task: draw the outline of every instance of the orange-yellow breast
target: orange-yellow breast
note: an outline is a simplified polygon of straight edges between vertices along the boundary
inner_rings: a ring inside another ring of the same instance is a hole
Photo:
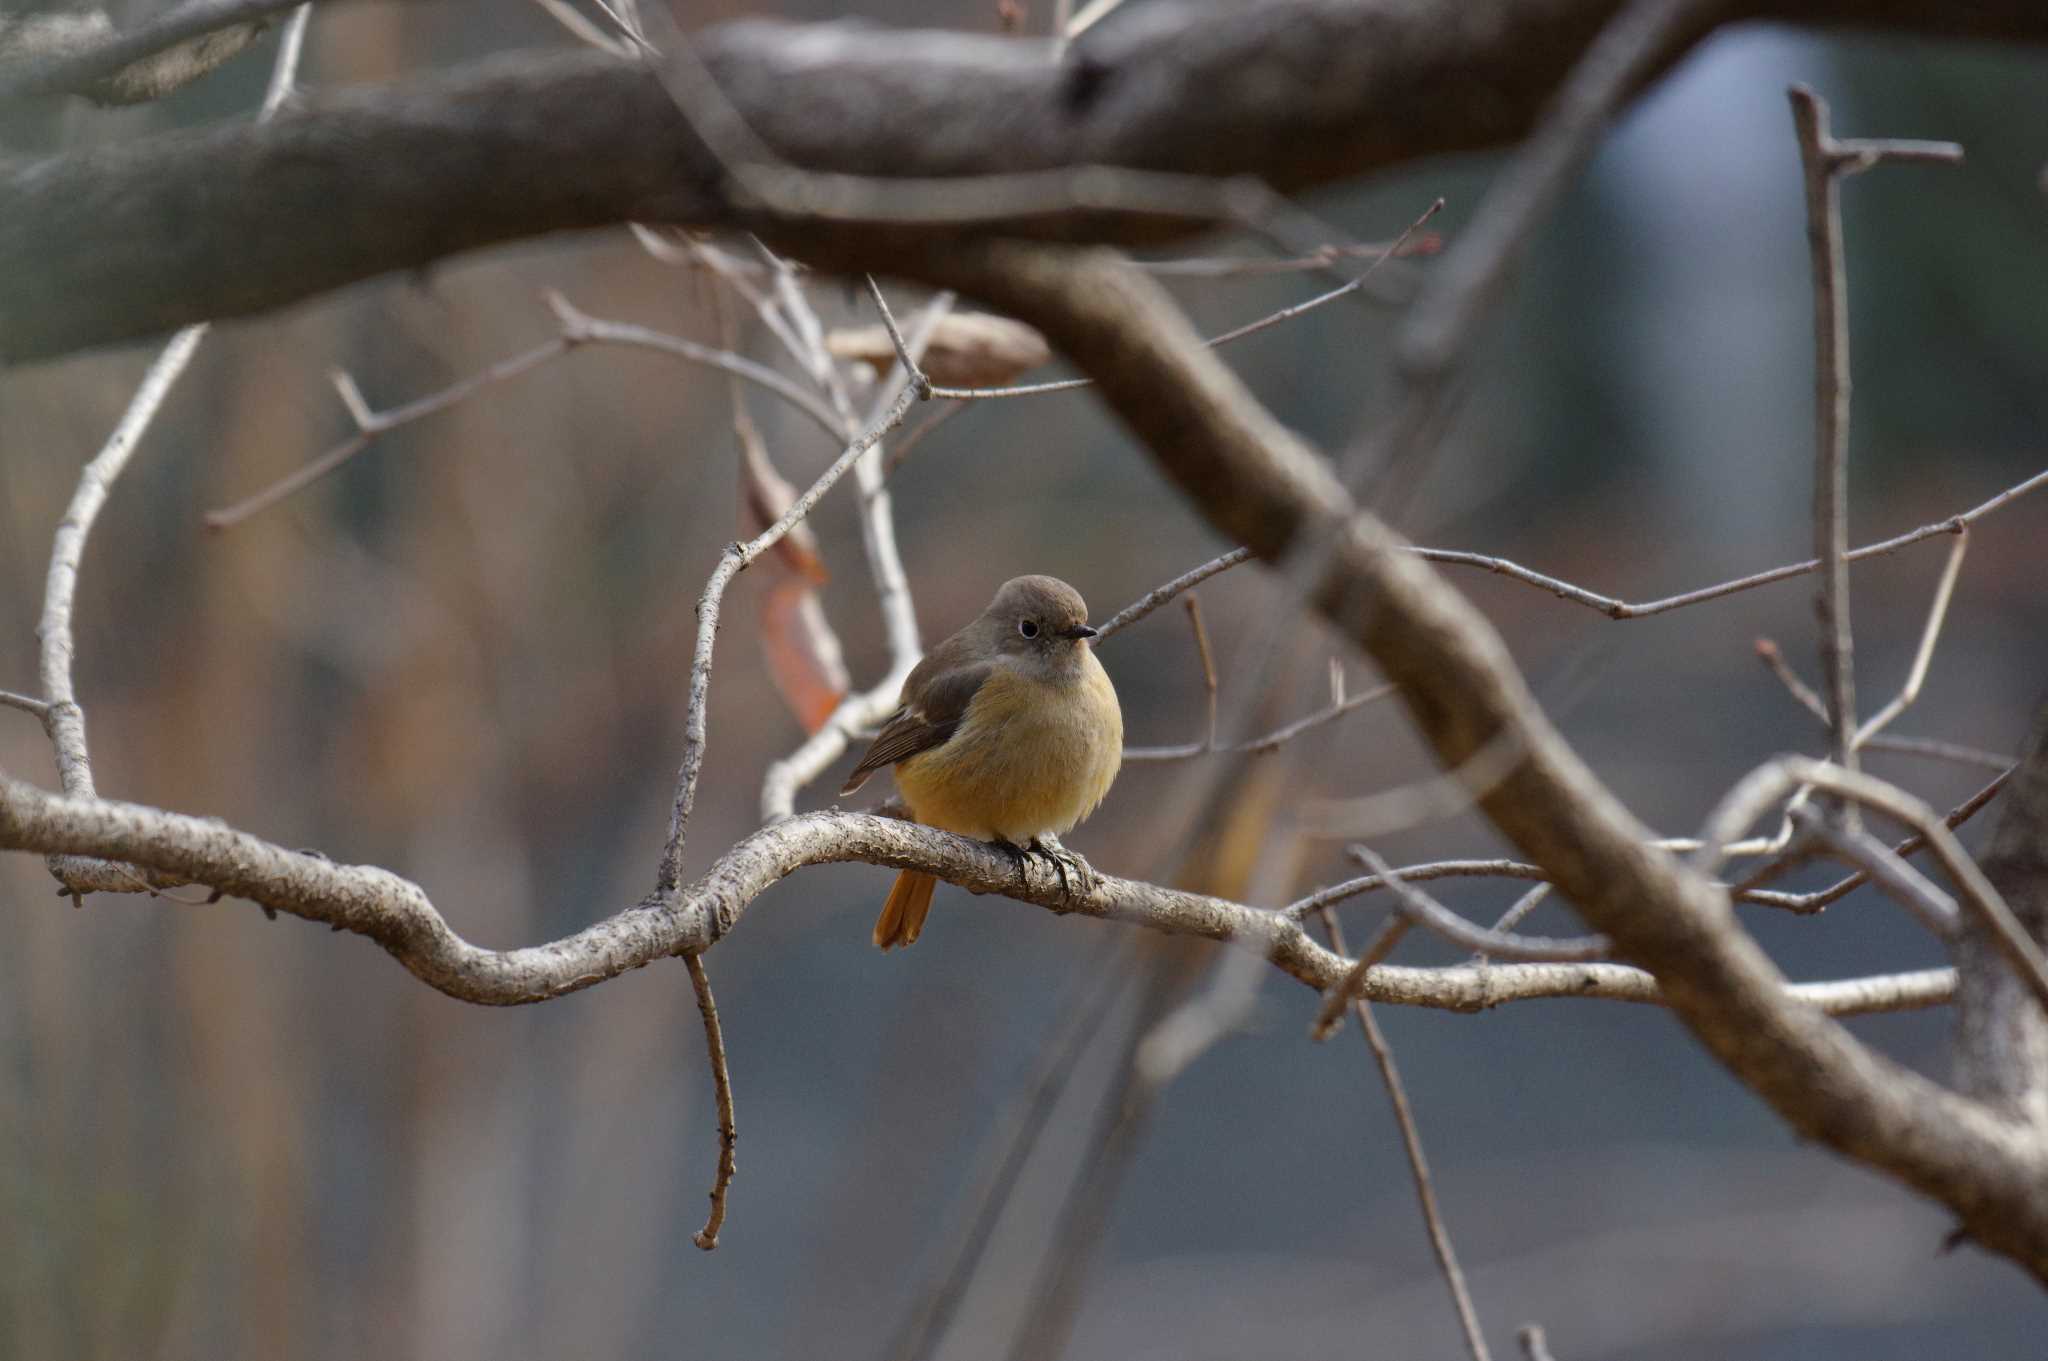
[[[953,736],[943,745],[900,762],[895,771],[898,786],[918,822],[982,840],[1000,839],[1021,845],[1046,834],[1061,835],[1094,810],[1106,794],[1120,766],[1123,732],[1120,710],[1113,687],[1092,650],[1084,647],[1073,675],[1037,680],[1008,667],[999,669],[980,686]]]

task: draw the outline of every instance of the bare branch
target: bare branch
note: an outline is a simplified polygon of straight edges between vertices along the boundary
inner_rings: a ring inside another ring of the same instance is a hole
[[[768,228],[787,250],[836,269],[916,275],[923,254],[961,239],[957,223],[853,225],[775,216],[747,200],[644,64],[583,50],[497,59],[390,87],[332,96],[273,129],[213,128],[86,148],[0,174],[0,352],[15,362],[162,331],[202,318],[247,315],[350,283],[511,240],[631,222]],[[1156,0],[1086,38],[1091,99],[1077,102],[1072,71],[1013,39],[825,25],[729,24],[698,36],[701,58],[746,124],[784,161],[823,172],[955,185],[984,216],[987,231],[1156,245],[1200,224],[1183,215],[1103,212],[1104,164],[1218,179],[1259,172],[1281,193],[1332,183],[1416,157],[1488,147],[1522,135],[1616,7],[1614,0],[1559,0],[1499,7],[1488,24],[1445,24],[1435,7],[1342,0],[1280,0],[1251,7],[1202,0]],[[1872,6],[1867,0],[1776,0],[1741,12],[1803,23],[1858,18],[1900,31],[1956,36],[2042,37],[2048,24],[2033,0],[1993,0],[1965,7]],[[989,200],[966,176],[1035,176],[1063,190]],[[902,137],[908,110],[919,127],[945,129],[945,137]],[[1487,89],[1485,100],[1443,99],[1446,87]],[[1231,191],[1209,185],[1207,208],[1227,208]],[[1030,216],[986,220],[1026,206]]]
[[[720,1151],[714,1184],[710,1194],[711,1207],[705,1226],[693,1236],[693,1243],[705,1252],[715,1250],[726,1213],[727,1194],[736,1170],[736,1128],[732,1091],[718,1011],[699,951],[683,954],[702,1019],[715,1094]]]
[[[1146,594],[1114,615],[1098,628],[1097,645],[1137,622],[1181,594],[1212,577],[1250,560],[1252,554],[1249,549],[1239,548],[1221,555],[1179,576]]]
[[[1869,876],[1860,871],[1822,889],[1803,894],[1780,893],[1753,887],[1774,876],[1786,862],[1779,861],[1751,875],[1736,891],[1737,899],[1800,913],[1819,912],[1869,881]],[[2009,768],[1943,817],[1941,824],[1951,832],[1981,811],[2007,784],[2014,772]],[[1892,853],[1902,857],[1916,853],[1927,846],[1929,838],[1917,832],[1890,847]]]
[[[1867,877],[1908,908],[1939,939],[1948,940],[1956,933],[1961,915],[1953,898],[1933,884],[1907,861],[1864,829],[1840,827],[1820,816],[1810,806],[1792,810],[1792,821],[1802,832],[1821,841],[1850,864],[1861,868]]]
[[[29,714],[48,726],[51,707],[46,701],[0,689],[0,706],[11,707]]]
[[[974,892],[999,894],[1060,913],[1119,921],[1168,934],[1200,937],[1259,952],[1291,976],[1320,991],[1334,985],[1353,964],[1313,943],[1295,923],[1274,913],[1212,897],[1104,875],[1087,893],[1076,894],[1039,858],[1023,866],[1001,849],[894,818],[829,811],[806,814],[757,831],[730,848],[688,889],[650,898],[570,936],[544,944],[501,951],[479,948],[454,933],[418,886],[378,867],[341,865],[317,855],[284,848],[211,820],[106,800],[83,800],[45,791],[0,773],[0,848],[102,856],[128,862],[374,940],[413,974],[448,996],[482,1005],[527,1005],[575,992],[666,957],[708,949],[728,933],[758,896],[803,865],[854,862],[927,871]],[[1625,965],[1524,965],[1436,968],[1379,967],[1359,994],[1374,1001],[1470,1012],[1522,999],[1574,996],[1653,1004],[1662,998],[1651,975]],[[1934,970],[1790,987],[1787,995],[1834,1014],[1938,1007],[1953,994],[1953,973]]]
[[[1451,860],[1402,867],[1394,873],[1407,882],[1416,883],[1447,877],[1496,877],[1543,880],[1546,873],[1540,866],[1507,859]],[[1390,877],[1375,873],[1324,888],[1283,908],[1282,915],[1298,921],[1308,913],[1356,896],[1390,887]]]
[[[1486,815],[1532,860],[1544,866],[1589,925],[1614,937],[1618,954],[1667,978],[1673,1009],[1716,1057],[1800,1131],[1894,1175],[1952,1208],[1980,1243],[2009,1254],[2043,1280],[2048,1274],[2048,1148],[2005,1118],[1873,1053],[1847,1030],[1786,1001],[1778,971],[1736,920],[1725,890],[1646,844],[1651,838],[1581,762],[1538,710],[1494,630],[1376,519],[1361,513],[1324,460],[1271,417],[1199,341],[1152,280],[1104,253],[1063,251],[1019,243],[933,254],[920,269],[927,282],[960,289],[1035,326],[1097,383],[1105,398],[1218,530],[1275,562],[1305,535],[1334,540],[1329,567],[1311,585],[1315,608],[1368,652],[1401,691],[1443,767],[1457,769],[1500,740],[1519,752],[1514,766],[1478,795]]]
[[[1514,935],[1500,928],[1486,929],[1464,919],[1406,881],[1367,846],[1350,847],[1350,854],[1383,880],[1396,896],[1397,910],[1414,924],[1429,930],[1462,947],[1493,956],[1523,961],[1578,962],[1607,958],[1612,952],[1612,944],[1605,936],[1559,939]]]
[[[916,399],[907,386],[881,418],[850,445],[775,523],[749,542],[729,544],[712,573],[697,606],[698,631],[691,673],[684,751],[667,841],[656,882],[660,891],[672,892],[680,885],[685,837],[708,739],[707,716],[709,688],[721,599],[730,580],[799,523],[832,486],[890,430],[900,423]]]
[[[1957,535],[1937,585],[1920,641],[1906,679],[1897,695],[1857,729],[1853,743],[1859,748],[1866,746],[1917,698],[1930,665],[1969,541],[1968,532]]]
[[[61,787],[70,795],[91,799],[96,793],[87,743],[85,715],[74,690],[74,614],[77,582],[89,536],[101,510],[132,455],[208,332],[204,322],[179,330],[158,354],[106,443],[86,466],[53,538],[38,631],[41,646],[39,676],[46,704],[43,721],[54,751]],[[128,892],[175,885],[179,881],[140,873],[128,866],[52,856],[46,863],[75,900],[88,891]],[[267,92],[256,119],[260,125],[273,119],[291,90],[302,47],[306,10],[297,11],[277,54]]]
[[[2014,757],[1943,740],[1881,733],[1861,744],[1867,749],[1917,756],[1997,771],[2010,770],[2015,762]]]
[[[2015,763],[2013,757],[1942,740],[1880,733],[1859,736],[1858,745],[1862,749],[1918,756],[1999,771],[2008,771]],[[1773,640],[1759,637],[1754,646],[1757,656],[1800,704],[1825,724],[1827,720],[1826,706],[1819,696],[1794,672]],[[1907,685],[1891,704],[1902,710],[1917,694],[1939,627],[1940,612],[1946,608],[1946,590],[1938,591],[1935,611],[1930,612],[1929,625]],[[1952,586],[1953,571],[1944,571],[1943,584]],[[1867,734],[1876,721],[1875,717],[1863,726]],[[1951,565],[1957,561],[1957,554],[1951,553]]]
[[[1820,627],[1823,688],[1835,764],[1850,772],[1857,770],[1859,737],[1875,734],[1911,701],[1907,693],[1861,729],[1856,714],[1848,557],[1850,373],[1847,284],[1840,214],[1839,179],[1891,156],[1907,160],[1961,160],[1961,148],[1923,143],[1838,143],[1830,136],[1827,104],[1802,84],[1788,90],[1801,153],[1814,296],[1816,443],[1814,490],[1815,556],[1824,564],[1816,609]],[[1962,538],[1944,577],[1908,690],[1916,693],[1960,562]],[[1844,807],[1853,831],[1853,804]]]
[[[1977,916],[2043,1007],[2048,1009],[2048,958],[2017,920],[1999,893],[1934,811],[1914,796],[1868,774],[1798,757],[1780,757],[1768,763],[1734,786],[1710,815],[1692,862],[1695,868],[1711,873],[1718,865],[1728,841],[1776,801],[1804,785],[1834,793],[1917,829],[1962,894],[1962,900]]]
[[[1848,571],[1848,428],[1850,409],[1847,301],[1835,147],[1828,133],[1826,105],[1804,86],[1794,86],[1789,92],[1799,139],[1804,180],[1814,297],[1816,426],[1814,493],[1815,556],[1823,562],[1821,588],[1816,600],[1825,701],[1835,763],[1851,772],[1857,768],[1853,654]]]
[[[188,0],[125,31],[94,35],[93,40],[40,60],[33,53],[0,63],[0,103],[38,95],[79,92],[119,102],[155,98],[211,69],[215,64],[238,51],[276,15],[299,5],[305,0]],[[147,70],[131,73],[125,70],[188,42],[237,27],[247,31],[211,63],[193,62],[190,69],[160,76]]]
[[[1472,1361],[1491,1361],[1471,1296],[1439,1207],[1416,1121],[1394,1057],[1368,1002],[1359,999],[1352,1008],[1386,1088],[1403,1142],[1432,1249],[1452,1299]],[[1342,928],[1333,910],[1326,906],[1318,911],[1332,947],[1339,955],[1347,953]]]
[[[1444,207],[1444,200],[1437,199],[1390,245],[1380,250],[1363,272],[1330,290],[1209,338],[1204,344],[1218,348],[1292,320],[1355,293],[1367,285],[1384,262],[1399,252],[1427,221]],[[1076,391],[1092,386],[1094,380],[1086,377],[1026,384],[972,388],[930,386],[929,397],[958,402],[1040,396]]]
[[[491,365],[444,388],[385,411],[371,409],[348,374],[337,370],[332,378],[358,432],[299,469],[240,502],[208,512],[203,520],[210,531],[229,529],[311,485],[359,455],[386,433],[454,406],[489,387],[523,375],[582,346],[596,344],[651,349],[715,369],[769,391],[814,420],[834,438],[841,438],[841,425],[831,408],[778,372],[735,353],[637,325],[597,319],[577,311],[561,294],[551,291],[545,297],[562,328],[556,337]]]
[[[306,464],[241,501],[206,512],[203,524],[214,533],[230,529],[324,478],[361,454],[385,433],[454,406],[480,390],[528,372],[566,353],[570,347],[566,338],[558,336],[531,349],[498,362],[443,389],[380,413],[368,407],[351,377],[339,369],[330,376],[358,432]]]
[[[1965,989],[1956,1012],[1956,1078],[1962,1089],[2040,1130],[2048,1127],[2048,1021],[2023,977],[2010,966],[2003,945],[1976,920],[1965,921],[1952,954]],[[2005,806],[1982,860],[1984,874],[2012,909],[2030,941],[2048,945],[2048,703],[2039,704]]]
[[[1505,559],[1477,553],[1429,548],[1410,548],[1417,556],[1441,564],[1472,567],[1508,577],[1619,620],[1652,616],[1819,571],[1823,563],[1817,558],[1785,565],[1677,595],[1634,604],[1556,579]],[[1890,553],[1944,534],[1959,534],[1979,520],[2048,483],[2047,469],[2002,491],[1969,510],[1894,537],[1855,549],[1844,555],[1849,564]]]

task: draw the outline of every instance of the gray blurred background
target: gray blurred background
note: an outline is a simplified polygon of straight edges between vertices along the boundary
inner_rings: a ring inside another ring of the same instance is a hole
[[[885,958],[866,943],[889,873],[864,866],[806,869],[768,893],[709,957],[738,1091],[739,1173],[720,1250],[693,1248],[717,1149],[702,1039],[682,969],[657,966],[543,1007],[479,1010],[430,992],[370,944],[251,909],[100,896],[74,912],[33,857],[0,859],[8,948],[0,951],[0,1354],[25,1357],[881,1357],[931,1286],[1043,1049],[1099,967],[1132,980],[1091,1039],[940,1354],[1005,1355],[1098,1122],[1148,980],[1199,978],[1211,954],[945,887],[922,943]],[[380,408],[424,394],[552,335],[547,286],[594,314],[714,341],[704,286],[615,231],[488,254],[215,331],[103,515],[83,570],[78,677],[102,788],[413,877],[468,938],[499,947],[550,939],[625,907],[649,888],[680,747],[694,598],[739,518],[724,380],[655,354],[588,349],[390,436],[335,477],[223,536],[199,523],[348,435],[325,372],[345,366]],[[1787,83],[1808,81],[1833,102],[1837,133],[1960,140],[1965,169],[1886,168],[1845,188],[1855,355],[1856,541],[1951,516],[2042,467],[2048,312],[2048,63],[2038,54],[1749,28],[1712,41],[1638,104],[1530,250],[1508,317],[1483,346],[1472,405],[1401,528],[1425,543],[1496,553],[1637,600],[1808,556],[1812,315]],[[2038,1291],[2004,1262],[1942,1247],[1944,1217],[1894,1185],[1801,1145],[1655,1009],[1549,1001],[1473,1016],[1381,1010],[1411,1088],[1447,1218],[1497,1352],[1535,1318],[1562,1359],[2021,1355],[2048,1319]],[[1313,995],[1272,975],[1245,1022],[1165,1090],[1133,1137],[1066,1354],[1078,1357],[1460,1356],[1383,1092],[1355,1035],[1308,1044]],[[1053,569],[1082,589],[1098,617],[1223,548],[1085,394],[975,407],[923,444],[892,485],[926,639],[949,633],[1010,574]],[[1809,582],[1623,624],[1487,575],[1455,578],[1491,616],[1581,752],[1647,822],[1683,834],[1746,768],[1820,735],[1752,656],[1765,634],[1814,674]],[[1254,768],[1132,767],[1073,845],[1111,873],[1228,876],[1267,905],[1347,872],[1335,843],[1256,866],[1192,868],[1184,844],[1260,847],[1301,800],[1399,785],[1430,769],[1395,706],[1376,706]],[[54,522],[155,350],[137,347],[0,376],[0,687],[35,690],[35,619]],[[1896,729],[2010,751],[2048,677],[2040,548],[2048,501],[2020,501],[1980,526],[1925,696]],[[1228,358],[1286,422],[1338,447],[1382,409],[1392,311],[1349,303],[1234,346]],[[536,8],[453,3],[322,9],[308,39],[307,85],[385,80],[495,50],[568,41]],[[761,582],[742,576],[729,599],[689,871],[754,827],[762,769],[803,735],[768,683],[750,621]],[[1249,733],[1318,705],[1331,641],[1298,615],[1269,633],[1280,589],[1255,566],[1203,588],[1227,701]],[[1818,918],[1746,917],[1793,977],[1837,977],[1941,962],[1901,911],[1866,892]],[[1137,744],[1198,736],[1202,687],[1182,617],[1164,611],[1103,649]],[[1947,540],[1857,568],[1858,680],[1872,709],[1903,677]],[[1429,163],[1308,205],[1352,235],[1385,240],[1441,193],[1454,243],[1498,160]],[[9,134],[44,149],[234,115],[257,102],[273,42],[162,105],[117,114],[75,109]],[[819,508],[827,609],[862,686],[887,667],[849,493]],[[1201,326],[1219,331],[1319,289],[1302,276],[1176,284]],[[1857,1032],[1913,1066],[1945,1072],[1945,1012],[1855,1021]],[[1395,862],[1502,848],[1471,816],[1379,839]],[[813,426],[754,403],[782,473],[804,484],[833,454]],[[1981,772],[1880,754],[1873,766],[1944,807],[1984,782]],[[55,783],[36,724],[0,709],[0,766]],[[868,17],[993,30],[993,5],[876,3]],[[1517,887],[1477,882],[1442,896],[1490,919]],[[1199,775],[1240,793],[1190,838]],[[871,320],[831,283],[817,289],[828,319]],[[1254,695],[1250,651],[1276,637],[1279,660]],[[1386,910],[1376,899],[1346,909],[1355,940]],[[799,806],[828,804],[844,761]],[[690,26],[741,12],[695,3]],[[1554,904],[1532,928],[1574,929]]]

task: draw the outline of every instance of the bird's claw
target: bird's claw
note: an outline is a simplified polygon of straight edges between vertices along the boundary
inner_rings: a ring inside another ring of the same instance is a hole
[[[1046,835],[1032,839],[1028,849],[1046,856],[1060,877],[1063,897],[1070,901],[1093,894],[1098,876],[1083,858],[1065,848],[1056,836]]]

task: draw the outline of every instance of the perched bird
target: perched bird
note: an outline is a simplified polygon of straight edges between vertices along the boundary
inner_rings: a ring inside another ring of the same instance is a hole
[[[1114,688],[1087,641],[1095,637],[1083,599],[1072,587],[1050,576],[1034,575],[1008,580],[979,617],[933,649],[908,676],[893,712],[840,791],[853,793],[877,769],[894,764],[896,783],[916,822],[966,836],[1047,854],[1065,879],[1071,869],[1086,883],[1091,873],[1057,838],[1098,806],[1117,774],[1122,759],[1122,718]],[[908,869],[899,874],[874,927],[873,942],[882,949],[913,943],[921,932],[937,879]]]

